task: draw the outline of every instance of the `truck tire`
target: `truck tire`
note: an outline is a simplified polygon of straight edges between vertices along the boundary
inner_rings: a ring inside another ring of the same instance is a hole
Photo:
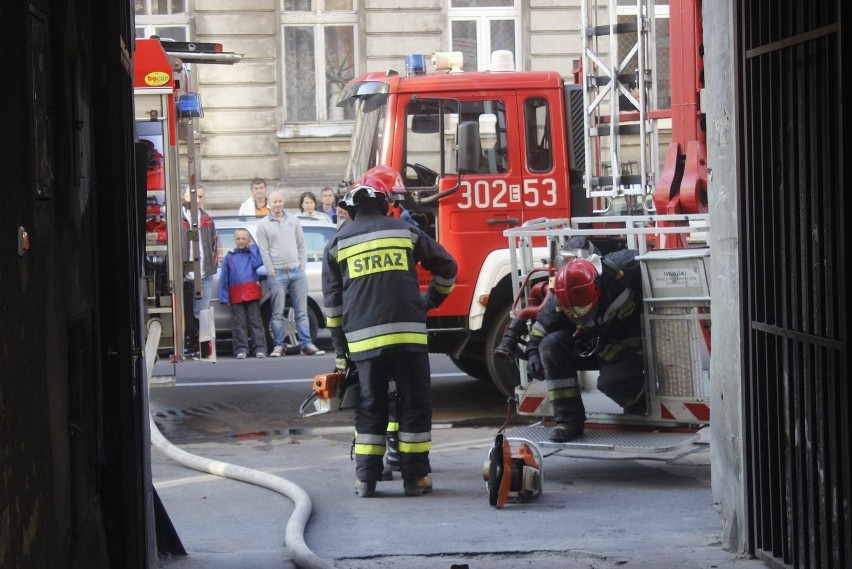
[[[485,337],[484,356],[489,376],[497,389],[507,397],[512,397],[516,386],[520,384],[520,373],[516,362],[508,361],[495,357],[494,351],[502,340],[504,332],[510,318],[510,306],[508,305],[498,312],[492,320]]]
[[[481,380],[491,381],[487,366],[484,360],[469,354],[465,354],[459,358],[453,356],[449,356],[451,360],[461,371],[474,378]]]

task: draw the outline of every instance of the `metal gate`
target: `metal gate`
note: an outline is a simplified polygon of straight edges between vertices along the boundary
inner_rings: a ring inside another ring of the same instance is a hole
[[[851,471],[850,396],[846,343],[848,338],[847,259],[845,227],[841,97],[841,2],[837,0],[792,0],[788,2],[738,2],[741,121],[740,217],[744,311],[742,320],[746,496],[749,550],[772,566],[802,568],[847,568],[852,566]]]

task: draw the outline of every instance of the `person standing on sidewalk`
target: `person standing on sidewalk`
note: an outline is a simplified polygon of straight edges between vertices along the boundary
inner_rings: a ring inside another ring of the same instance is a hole
[[[325,353],[312,343],[307,307],[307,281],[305,273],[307,254],[302,228],[295,214],[287,214],[284,210],[284,199],[280,191],[272,191],[268,197],[270,213],[259,222],[257,229],[257,241],[267,273],[272,303],[270,324],[274,345],[270,357],[281,357],[284,353],[285,319],[286,298],[289,293],[294,310],[297,335],[302,355],[321,355]]]
[[[191,265],[185,265],[183,289],[185,324],[185,343],[184,356],[193,357],[201,354],[201,349],[205,350],[205,356],[212,352],[212,346],[200,346],[199,341],[200,318],[202,311],[209,311],[213,285],[213,278],[218,267],[219,239],[213,219],[204,209],[205,188],[199,184],[195,189],[196,211],[193,215],[191,204],[191,189],[185,190],[181,212],[180,232],[181,258],[186,262],[197,261],[200,273],[201,297],[195,298],[195,272]]]
[[[253,216],[259,217],[269,214],[269,209],[267,191],[267,185],[265,180],[261,178],[253,178],[251,185],[251,196],[242,203],[238,211],[238,215]]]
[[[317,210],[325,214],[333,223],[337,224],[338,221],[337,216],[337,200],[333,188],[327,186],[321,190],[320,199],[320,204]]]
[[[399,398],[396,404],[398,429],[399,463],[405,496],[415,496],[432,491],[430,459],[432,409],[426,314],[429,309],[440,305],[454,287],[458,264],[443,247],[416,226],[388,215],[390,209],[405,190],[401,177],[392,167],[380,166],[368,171],[343,198],[342,205],[353,218],[341,226],[326,246],[323,262],[323,303],[336,355],[336,367],[342,370],[354,364],[358,372],[360,401],[355,414],[356,495],[371,498],[382,476],[388,424],[389,380],[394,379]],[[416,267],[418,263],[433,275],[428,289],[421,294]]]
[[[260,305],[262,294],[257,269],[262,266],[262,259],[257,245],[251,242],[251,235],[246,228],[239,228],[234,231],[235,248],[227,253],[223,259],[219,281],[218,297],[220,305],[230,305],[233,352],[236,359],[245,359],[250,352],[249,337],[254,345],[256,358],[266,358],[266,341]]]

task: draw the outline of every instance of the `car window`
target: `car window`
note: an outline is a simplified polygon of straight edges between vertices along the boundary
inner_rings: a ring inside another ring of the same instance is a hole
[[[217,228],[217,233],[219,237],[220,247],[218,258],[220,267],[226,253],[233,250],[235,246],[234,239],[234,233],[235,229],[229,228]]]
[[[243,227],[243,225],[231,227],[222,227],[218,224],[216,228],[219,239],[219,265],[220,267],[226,253],[235,249],[234,234],[239,227]],[[249,226],[248,229],[252,238],[252,242],[256,242],[254,235],[254,227]]]
[[[331,238],[335,232],[336,228],[332,226],[331,227],[317,226],[303,226],[303,230],[307,253],[307,258],[308,262],[317,261],[321,261],[326,244]]]
[[[311,225],[303,223],[302,227],[306,246],[308,262],[320,262],[326,245],[336,231],[335,225]],[[233,250],[235,246],[234,241],[234,233],[237,227],[222,227],[217,224],[217,232],[219,236],[220,246],[219,262],[220,266],[223,259],[226,253]],[[252,237],[253,242],[256,242],[254,236],[254,227],[248,227]]]

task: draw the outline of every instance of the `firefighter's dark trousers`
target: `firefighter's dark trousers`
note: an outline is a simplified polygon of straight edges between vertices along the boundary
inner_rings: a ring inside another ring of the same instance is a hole
[[[429,359],[427,352],[387,352],[377,357],[356,362],[359,375],[360,403],[355,414],[356,439],[355,444],[356,476],[361,481],[380,481],[382,477],[388,422],[388,384],[391,378],[395,380],[398,397],[396,404],[396,417],[398,425],[399,463],[402,478],[417,478],[425,476],[430,472],[429,453],[431,446],[431,425],[432,413]]]
[[[640,340],[625,341],[590,357],[583,357],[577,354],[572,341],[574,331],[560,330],[548,334],[542,339],[538,347],[550,400],[553,407],[555,421],[560,422],[562,412],[568,412],[575,407],[566,405],[566,401],[580,395],[580,387],[577,371],[599,369],[597,388],[621,406],[626,407],[634,404],[643,396],[644,382],[644,361]]]

